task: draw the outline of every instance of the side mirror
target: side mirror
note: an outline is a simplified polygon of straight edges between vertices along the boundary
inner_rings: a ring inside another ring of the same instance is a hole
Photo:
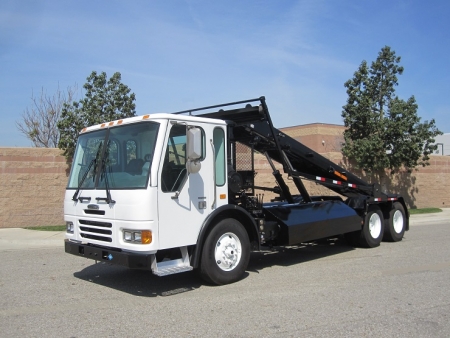
[[[187,127],[187,142],[186,151],[187,161],[186,165],[189,173],[196,173],[200,170],[201,166],[200,160],[202,156],[202,132],[200,128],[194,127]]]

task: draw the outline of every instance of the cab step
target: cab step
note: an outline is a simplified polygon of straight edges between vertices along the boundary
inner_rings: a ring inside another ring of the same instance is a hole
[[[179,273],[183,272],[192,271],[194,267],[190,266],[177,266],[160,268],[158,265],[158,269],[155,271],[153,271],[153,275],[154,274],[161,277],[162,276],[164,276]]]
[[[187,247],[180,247],[182,258],[171,260],[167,260],[159,262],[156,261],[156,257],[153,256],[152,261],[152,273],[158,276],[163,276],[185,272],[193,270],[193,267],[190,265],[188,252]]]

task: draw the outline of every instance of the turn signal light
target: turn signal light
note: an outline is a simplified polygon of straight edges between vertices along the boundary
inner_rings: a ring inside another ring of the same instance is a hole
[[[141,234],[141,243],[144,244],[150,244],[152,241],[152,232],[148,230],[143,230]]]

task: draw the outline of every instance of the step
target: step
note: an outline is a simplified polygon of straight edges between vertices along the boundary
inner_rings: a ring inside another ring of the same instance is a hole
[[[187,247],[180,247],[181,255],[182,258],[170,260],[164,260],[158,263],[155,256],[153,256],[152,261],[152,271],[154,275],[160,276],[164,276],[184,272],[193,270],[193,266],[190,266],[189,257]]]
[[[166,276],[168,275],[175,274],[183,272],[192,271],[194,267],[190,266],[173,266],[175,267],[159,268],[157,269],[159,270],[153,271],[153,275],[154,274],[161,277],[162,276]]]

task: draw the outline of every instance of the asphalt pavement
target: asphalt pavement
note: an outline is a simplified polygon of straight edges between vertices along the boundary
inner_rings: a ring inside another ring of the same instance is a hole
[[[339,240],[276,248],[252,253],[248,268],[240,282],[221,286],[213,286],[203,282],[194,272],[158,277],[148,271],[128,269],[65,254],[62,242],[65,233],[52,233],[18,229],[0,230],[0,337],[218,337],[268,338],[291,337],[390,337],[450,337],[450,245],[450,208],[443,213],[412,216],[411,229],[400,243],[384,243],[376,249],[354,248]],[[6,244],[14,249],[5,251]],[[6,239],[6,234],[12,234],[12,238]]]
[[[65,231],[45,231],[31,230],[20,228],[8,228],[4,229],[0,229],[0,250],[12,250],[29,249],[51,247],[60,247],[65,237]],[[431,224],[432,223],[436,223],[447,220],[450,220],[450,208],[443,208],[442,212],[434,213],[411,215],[410,220],[410,226]]]

